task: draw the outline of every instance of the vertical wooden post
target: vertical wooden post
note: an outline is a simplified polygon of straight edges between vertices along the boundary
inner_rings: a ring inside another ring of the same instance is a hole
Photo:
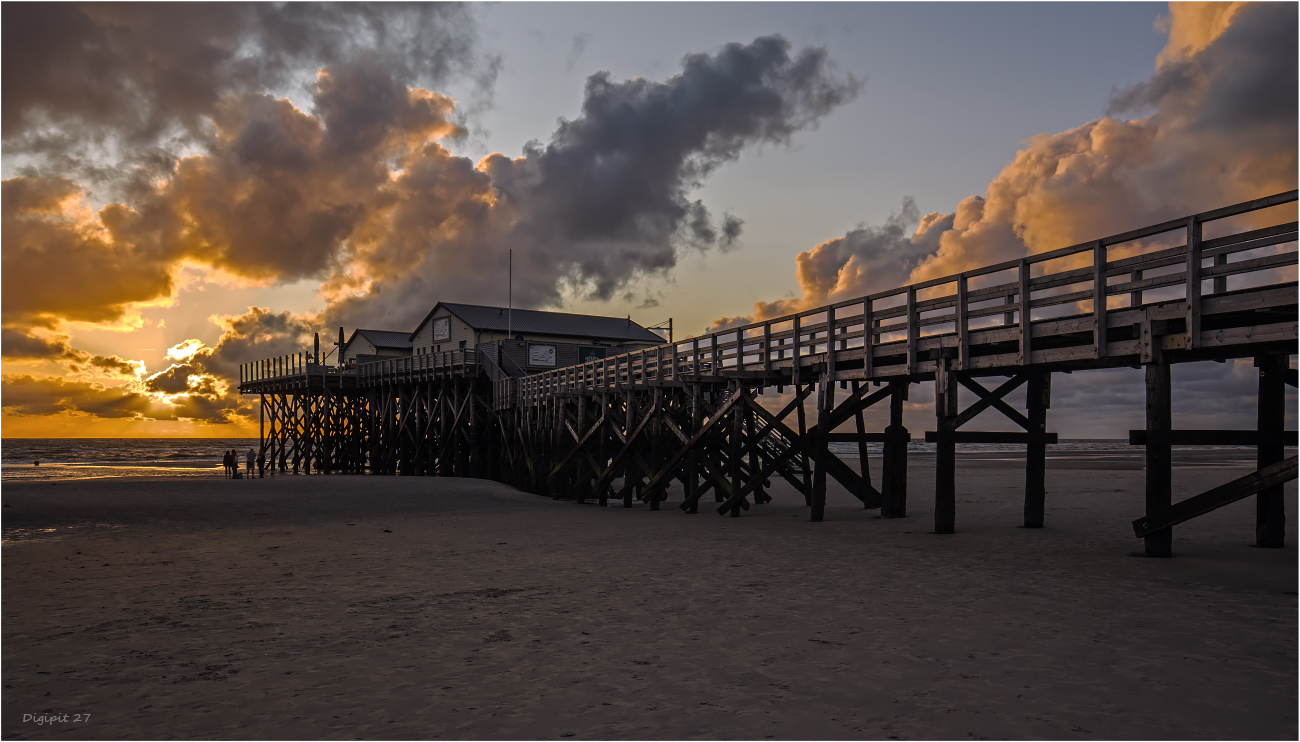
[[[916,289],[909,285],[906,292],[906,371],[909,376],[916,373],[916,367],[918,360],[918,349],[920,328],[919,323],[919,317],[916,310]]]
[[[1025,528],[1043,528],[1044,522],[1046,489],[1045,484],[1046,423],[1047,411],[1050,407],[1051,371],[1031,371],[1028,379],[1027,400],[1027,416],[1031,425],[1027,447],[1025,499],[1023,524]]]
[[[874,366],[873,347],[877,338],[873,331],[875,327],[872,299],[868,298],[864,300],[863,313],[863,340],[864,354],[863,359],[864,379],[871,379],[874,375]]]
[[[625,456],[623,468],[623,485],[621,493],[623,498],[623,508],[631,508],[633,504],[633,476],[634,468],[632,456]],[[626,436],[631,436],[635,429],[634,424],[635,392],[629,389],[624,393],[625,405],[625,423],[624,432]],[[632,375],[629,361],[628,368],[629,388],[632,383]]]
[[[649,470],[647,474],[647,478],[653,477],[659,465],[659,458],[660,440],[664,427],[661,421],[664,415],[663,404],[663,387],[655,386],[652,391],[652,408],[655,412],[654,420],[650,424],[647,432],[650,436],[650,441],[647,449]],[[659,484],[647,492],[651,511],[658,511],[662,488]]]
[[[885,430],[886,438],[884,445],[883,457],[881,495],[881,518],[897,518],[906,517],[907,491],[907,443],[908,432],[903,424],[904,403],[908,396],[909,383],[905,381],[891,381],[890,386],[891,391],[890,404],[890,424]]]
[[[855,429],[859,436],[858,442],[859,466],[861,481],[861,486],[858,496],[864,503],[864,508],[871,508],[867,504],[871,499],[871,477],[869,464],[867,443],[862,437],[865,433],[865,422],[862,410],[858,410],[855,416]],[[853,381],[851,388],[852,397],[856,398],[860,389],[860,385],[868,382]]]
[[[955,445],[949,429],[949,420],[958,414],[957,384],[950,366],[951,360],[944,358],[936,360],[935,392],[936,420],[939,439],[936,445],[936,461],[935,534],[950,534],[955,532]]]
[[[607,467],[610,457],[610,445],[611,439],[606,426],[602,424],[598,437],[598,454],[595,459],[602,468]],[[599,397],[600,401],[600,412],[597,416],[598,420],[608,415],[612,415],[612,410],[608,393],[601,393]],[[599,507],[608,507],[608,496],[611,486],[606,483],[597,494]],[[602,360],[602,379],[605,368]],[[594,476],[601,476],[602,472],[595,472]],[[605,388],[606,382],[602,382],[601,389]],[[674,363],[676,358],[674,353]]]
[[[687,513],[698,514],[698,498],[697,493],[699,485],[699,449],[703,442],[699,442],[691,451],[688,456],[686,494],[692,503]],[[691,384],[690,395],[691,436],[695,435],[703,424],[701,386],[697,381]]]
[[[1019,347],[1019,364],[1023,366],[1031,363],[1032,322],[1031,297],[1032,292],[1030,288],[1031,266],[1027,259],[1021,258],[1018,273],[1019,315],[1019,334],[1020,338]]]
[[[1289,364],[1288,356],[1283,355],[1256,356],[1254,364],[1259,370],[1257,468],[1261,469],[1284,460],[1285,395],[1285,381]],[[1282,548],[1285,540],[1285,517],[1283,485],[1276,485],[1257,494],[1256,547]]]
[[[1147,515],[1152,515],[1167,508],[1172,504],[1171,413],[1171,383],[1170,364],[1158,351],[1155,359],[1146,365],[1146,477],[1145,486]],[[1145,537],[1145,555],[1151,557],[1168,557],[1172,555],[1172,529],[1165,529]]]
[[[1227,292],[1228,288],[1228,276],[1215,276],[1213,279],[1213,286],[1212,290],[1214,294],[1222,294]],[[1228,254],[1221,253],[1214,256],[1214,263],[1215,267],[1219,267],[1228,265]]]
[[[801,450],[800,454],[803,472],[805,504],[812,506],[812,486],[810,450],[814,444],[809,438],[806,418],[805,401],[799,403],[796,409]],[[797,398],[802,391],[801,385],[797,383],[793,386]]]
[[[968,367],[970,360],[969,356],[968,317],[968,281],[965,273],[957,276],[956,311],[956,330],[958,341],[958,350],[956,368],[961,371]]]
[[[748,449],[750,457],[750,476],[758,478],[764,469],[763,441],[758,439],[757,433],[760,426],[752,409],[746,404],[746,433],[749,443]],[[754,499],[756,504],[763,504],[772,500],[765,490],[765,480],[760,478],[755,484]]]
[[[1094,358],[1103,358],[1107,356],[1107,295],[1106,291],[1107,283],[1107,251],[1103,240],[1097,240],[1094,246],[1093,313],[1094,317]]]
[[[266,405],[266,397],[264,393],[260,393],[259,398],[259,466],[258,470],[260,479],[264,477],[266,449],[265,421]]]
[[[1140,307],[1143,303],[1143,290],[1130,291],[1130,308]],[[1141,270],[1134,270],[1131,274],[1130,280],[1135,283],[1143,280],[1144,272]]]
[[[728,439],[729,448],[728,452],[730,467],[729,477],[730,491],[726,494],[729,497],[740,491],[744,485],[742,468],[744,421],[744,405],[737,403],[731,407],[732,422],[731,433]],[[734,382],[733,395],[743,394],[745,390],[742,381],[738,380]],[[730,517],[739,517],[741,507],[738,503],[731,508]]]
[[[586,471],[585,458],[576,453],[572,458],[575,478],[575,499],[580,504],[585,503],[588,498],[588,493],[587,489],[589,482]],[[585,393],[579,395],[577,407],[577,424],[574,428],[580,436],[585,436],[588,425],[587,395]],[[575,440],[571,445],[577,446],[579,441]]]
[[[834,408],[834,397],[835,383],[830,373],[822,373],[817,396],[818,404],[818,416],[813,443],[813,462],[814,470],[811,508],[811,522],[823,521],[826,495],[826,458],[833,455],[828,449],[829,420]]]
[[[792,381],[797,393],[800,382],[801,355],[800,351],[801,347],[801,324],[800,317],[797,315],[792,318],[792,326],[793,334],[792,338],[793,344]]]
[[[770,359],[771,328],[770,323],[764,323],[763,327],[762,344],[763,353],[762,360],[762,369],[765,373],[770,372],[771,366]]]
[[[1194,215],[1188,219],[1187,228],[1186,301],[1186,347],[1190,349],[1199,347],[1200,343],[1201,313],[1202,225]]]

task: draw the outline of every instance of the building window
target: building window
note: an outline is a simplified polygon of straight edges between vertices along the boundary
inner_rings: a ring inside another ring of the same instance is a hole
[[[459,340],[459,349],[463,351],[464,350],[466,349],[466,342],[465,340],[461,340],[460,342]]]

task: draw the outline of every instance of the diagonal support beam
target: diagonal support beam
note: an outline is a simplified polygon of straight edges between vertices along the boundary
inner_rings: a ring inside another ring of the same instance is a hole
[[[1297,457],[1293,456],[1284,460],[1180,502],[1142,518],[1133,521],[1135,536],[1141,538],[1210,512],[1218,508],[1256,494],[1263,490],[1297,479]]]
[[[568,462],[574,455],[583,450],[585,446],[601,428],[604,424],[606,418],[603,413],[601,417],[588,431],[580,437],[566,419],[565,424],[566,427],[577,443],[558,463],[554,465],[548,478],[553,478]]]
[[[844,401],[831,413],[828,424],[827,429],[832,431],[855,416],[860,412],[887,398],[891,395],[891,389],[887,384],[874,392],[868,394],[870,387],[864,384],[859,390]]]
[[[741,388],[716,412],[710,416],[700,430],[696,432],[686,444],[671,456],[668,460],[646,485],[647,489],[657,486],[689,453],[692,448],[709,433],[717,423],[726,417],[728,413],[739,403],[748,400],[749,394],[746,389]]]
[[[1018,374],[991,392],[974,380],[966,378],[964,374],[953,374],[959,383],[978,395],[980,399],[955,417],[947,421],[944,427],[948,431],[954,431],[990,407],[995,408],[1026,430],[1031,430],[1032,426],[1028,418],[1005,402],[1002,398],[1029,380],[1026,374]]]
[[[593,486],[593,491],[598,491],[602,488],[609,485],[613,478],[618,466],[629,453],[639,436],[646,430],[650,423],[658,412],[657,406],[652,404],[647,413],[635,430],[626,440],[623,445],[615,455],[604,472]]]

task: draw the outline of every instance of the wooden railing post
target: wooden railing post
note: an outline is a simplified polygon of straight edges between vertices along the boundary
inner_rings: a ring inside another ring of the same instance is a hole
[[[1226,293],[1228,289],[1228,276],[1217,276],[1213,277],[1212,290],[1215,295]],[[1215,267],[1227,266],[1229,262],[1229,256],[1225,253],[1221,253],[1214,256],[1214,263]]]
[[[956,310],[956,330],[958,342],[958,352],[956,362],[956,368],[964,371],[969,363],[968,308],[968,277],[963,273],[957,277]]]
[[[873,348],[876,341],[876,336],[874,332],[875,326],[873,311],[872,299],[866,298],[863,303],[863,342],[864,354],[863,358],[864,370],[864,379],[870,379],[874,374],[874,365]]]
[[[916,288],[908,285],[906,296],[906,369],[909,376],[915,374],[918,360],[919,326],[919,318],[916,308]]]
[[[1031,268],[1029,261],[1022,258],[1019,265],[1018,276],[1018,294],[1020,311],[1019,316],[1019,333],[1020,337],[1019,364],[1023,366],[1031,363],[1031,333],[1032,329],[1030,280]]]
[[[1107,283],[1107,251],[1104,241],[1099,240],[1094,245],[1093,256],[1094,260],[1093,281],[1094,356],[1094,358],[1104,358],[1107,354],[1107,295],[1106,291]]]
[[[771,368],[770,359],[771,328],[769,323],[765,322],[763,326],[762,345],[762,371],[769,372]]]
[[[1194,215],[1188,219],[1187,228],[1186,295],[1187,306],[1186,311],[1186,346],[1189,350],[1200,346],[1201,318],[1202,225]]]
[[[792,339],[794,344],[793,349],[792,380],[797,392],[800,379],[801,356],[800,351],[801,319],[799,315],[794,315],[792,322],[793,335]]]

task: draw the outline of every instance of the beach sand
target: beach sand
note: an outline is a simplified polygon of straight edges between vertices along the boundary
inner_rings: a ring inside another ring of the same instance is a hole
[[[1250,498],[1175,529],[1175,559],[1143,559],[1129,522],[1143,513],[1141,454],[1052,454],[1046,529],[1020,529],[1024,462],[1012,453],[959,457],[957,535],[932,535],[933,457],[912,455],[908,519],[882,520],[833,487],[824,523],[810,523],[800,495],[776,482],[773,501],[734,519],[679,512],[676,497],[659,512],[551,501],[484,480],[303,475],[251,481],[154,479],[8,483],[3,490],[3,737],[7,739],[433,738],[1018,739],[1294,739],[1297,735],[1297,568],[1295,483],[1287,487],[1287,548],[1253,549],[1254,500]],[[1178,452],[1176,500],[1253,469],[1250,451]],[[36,724],[23,716],[59,715],[54,723]]]

